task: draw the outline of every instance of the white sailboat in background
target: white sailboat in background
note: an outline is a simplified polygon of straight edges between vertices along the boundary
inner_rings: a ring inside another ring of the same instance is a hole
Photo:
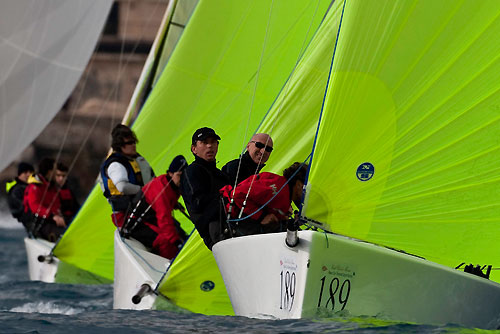
[[[0,13],[0,90],[2,105],[0,113],[0,171],[9,164],[35,139],[61,108],[75,87],[92,54],[112,3],[110,0],[74,1],[39,1],[20,0],[3,2]],[[30,278],[53,283],[58,261],[39,262],[37,257],[49,254],[55,244],[42,240],[25,238],[25,244],[27,249]]]

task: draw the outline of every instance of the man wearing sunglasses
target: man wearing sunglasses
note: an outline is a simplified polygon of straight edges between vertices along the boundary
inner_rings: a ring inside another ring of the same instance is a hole
[[[140,191],[142,186],[147,183],[155,176],[153,171],[146,159],[136,152],[136,144],[138,141],[134,132],[128,127],[119,123],[112,131],[112,142],[111,144],[113,151],[101,166],[100,181],[104,196],[108,199],[113,211],[112,216],[113,223],[120,228],[124,223],[125,215],[134,196]]]
[[[196,159],[185,170],[181,177],[181,193],[192,221],[208,248],[211,249],[214,243],[220,240],[221,221],[225,219],[224,207],[219,193],[219,189],[228,184],[227,176],[216,167],[216,156],[218,149],[220,137],[210,128],[204,127],[195,131],[192,137],[191,151]]]
[[[233,187],[250,176],[256,174],[258,174],[268,160],[273,149],[273,140],[268,134],[262,133],[257,133],[251,138],[246,147],[246,152],[238,158],[227,163],[222,169],[225,174],[229,176],[230,183]]]

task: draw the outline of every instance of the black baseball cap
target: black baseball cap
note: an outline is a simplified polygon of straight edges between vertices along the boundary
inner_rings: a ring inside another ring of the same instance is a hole
[[[178,172],[182,172],[187,166],[187,162],[183,155],[177,155],[172,161],[167,171],[167,172],[171,172],[173,173]]]
[[[195,145],[197,140],[204,140],[211,137],[212,138],[219,140],[221,139],[215,132],[212,128],[204,127],[200,128],[195,131],[192,137],[192,145]]]

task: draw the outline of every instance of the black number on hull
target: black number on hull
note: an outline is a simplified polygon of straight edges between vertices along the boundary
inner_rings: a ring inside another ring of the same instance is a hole
[[[280,293],[280,309],[284,309],[290,311],[291,311],[293,305],[295,293],[296,285],[296,276],[295,272],[286,271],[285,274],[282,270],[280,273],[280,280],[281,284]]]
[[[335,277],[332,278],[329,285],[329,297],[324,305],[322,304],[324,285],[325,287],[326,276],[324,276],[320,279],[321,283],[317,307],[323,307],[328,308],[331,303],[331,309],[335,311],[336,300],[341,306],[340,310],[343,310],[346,306],[350,294],[351,284],[349,279],[345,279],[341,285],[339,278]],[[338,290],[340,286],[340,291]],[[338,291],[338,296],[336,295]]]

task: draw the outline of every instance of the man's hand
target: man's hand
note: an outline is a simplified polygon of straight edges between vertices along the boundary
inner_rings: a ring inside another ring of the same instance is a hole
[[[66,227],[66,225],[65,221],[63,217],[59,215],[55,215],[54,214],[53,219],[55,222],[57,226],[62,227]]]
[[[261,225],[267,225],[280,222],[279,221],[278,219],[273,213],[266,215],[262,221],[261,220]]]

